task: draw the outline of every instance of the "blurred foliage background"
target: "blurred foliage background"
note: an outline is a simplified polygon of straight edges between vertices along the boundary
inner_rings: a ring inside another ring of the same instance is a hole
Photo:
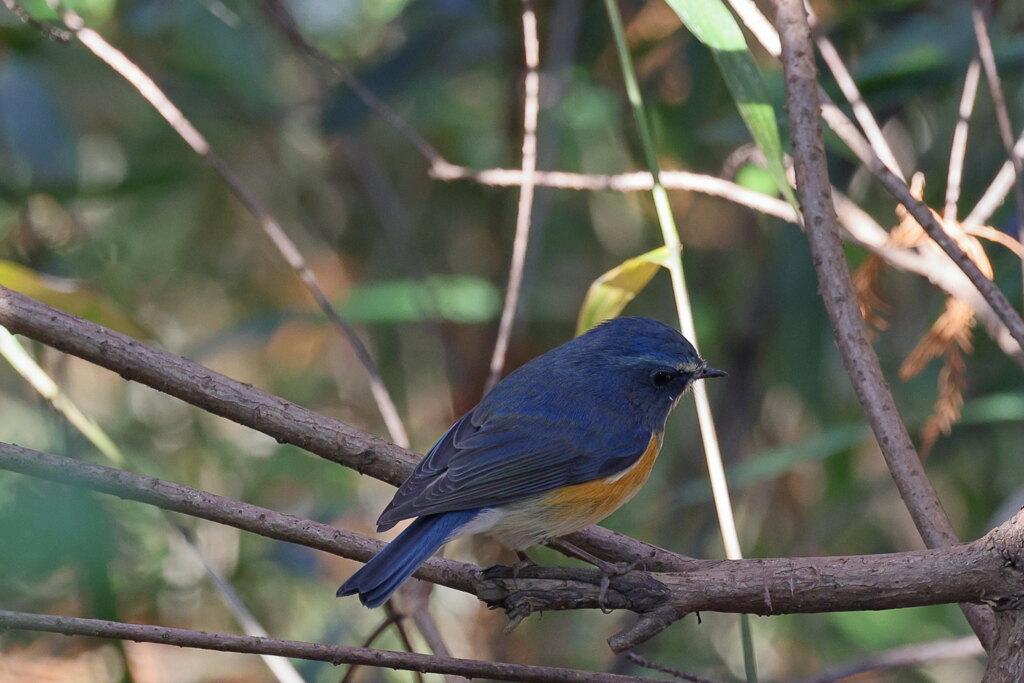
[[[505,286],[518,191],[430,179],[416,150],[345,88],[295,52],[250,1],[83,0],[73,4],[89,23],[151,75],[283,223],[338,306],[371,348],[419,451],[427,449],[481,394]],[[0,10],[0,282],[377,434],[387,435],[356,359],[228,188],[123,80],[76,43],[59,46]],[[703,355],[731,376],[711,387],[745,551],[755,557],[889,552],[922,547],[868,429],[834,346],[804,237],[796,227],[694,192],[672,192]],[[506,0],[288,0],[305,36],[359,77],[452,162],[476,168],[519,167],[523,61],[519,3]],[[152,509],[0,471],[0,605],[13,608],[236,632],[238,626],[190,550]],[[369,534],[391,488],[46,348],[29,345],[41,364],[126,454],[131,469]],[[939,208],[963,75],[975,49],[967,3],[933,0],[813,3],[907,169],[929,177],[925,199]],[[588,283],[622,261],[661,244],[649,195],[539,189],[524,294],[511,349],[510,368],[570,338]],[[566,0],[540,4],[542,87],[539,168],[613,174],[642,167],[605,12],[598,2]],[[726,176],[771,193],[771,180],[748,154],[750,140],[712,58],[661,1],[620,3],[664,166]],[[962,539],[977,538],[1021,504],[1024,398],[1018,368],[979,329],[967,365],[964,417],[933,449],[926,466]],[[274,637],[358,645],[384,617],[332,594],[356,564],[207,523],[187,521],[207,553]],[[272,681],[257,657],[10,633],[1,639],[0,680]],[[955,605],[893,612],[774,617],[753,622],[760,673],[767,681],[792,678],[887,647],[969,633]],[[636,667],[611,655],[603,640],[632,616],[566,612],[531,618],[511,635],[471,597],[438,588],[432,608],[455,655],[628,672]],[[691,403],[686,401],[671,420],[657,476],[605,525],[691,556],[723,556]],[[878,291],[892,307],[876,346],[911,431],[917,433],[936,401],[938,362],[907,383],[895,378],[899,365],[944,306],[944,295],[919,277],[887,270]],[[743,677],[736,616],[707,614],[681,622],[641,650],[650,659],[724,681]],[[23,446],[103,462],[103,457],[6,364],[0,366],[0,435]],[[1004,159],[984,82],[972,122],[960,215],[972,206]],[[1021,124],[1024,4],[1001,3],[990,26],[1013,120]],[[830,138],[833,181],[886,226],[895,225],[894,205]],[[937,663],[871,680],[962,681],[980,677],[979,660]],[[626,311],[674,321],[668,277],[662,272]],[[999,285],[1020,306],[1021,263],[1000,247],[988,247]],[[510,558],[485,541],[460,542],[449,554],[485,565]],[[783,124],[779,65],[755,50]],[[295,663],[309,681],[336,681],[341,673],[325,663]],[[364,669],[357,680],[409,680],[409,674]],[[1013,207],[1002,207],[994,226],[1017,236]],[[378,645],[403,647],[391,630]],[[41,1],[25,6],[46,17]],[[850,247],[853,266],[866,255]]]

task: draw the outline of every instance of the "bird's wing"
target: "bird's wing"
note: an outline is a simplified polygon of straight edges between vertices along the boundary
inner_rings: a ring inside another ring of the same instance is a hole
[[[497,506],[560,487],[583,483],[615,474],[627,468],[640,458],[654,435],[641,425],[625,426],[613,416],[589,415],[587,420],[551,416],[542,411],[477,415],[478,408],[457,421],[423,459],[378,519],[378,530],[386,530],[402,519],[443,512]]]

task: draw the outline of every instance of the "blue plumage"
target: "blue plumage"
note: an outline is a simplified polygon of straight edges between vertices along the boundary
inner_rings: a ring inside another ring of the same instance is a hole
[[[669,412],[694,380],[725,374],[708,368],[690,343],[673,328],[646,318],[618,318],[607,322],[529,362],[505,377],[478,405],[457,421],[427,454],[378,519],[378,531],[388,530],[400,520],[417,517],[414,523],[343,586],[339,595],[357,592],[365,605],[379,604],[440,545],[459,535],[460,525],[470,534],[486,530],[479,521],[465,527],[481,510],[491,511],[486,518],[492,526],[516,524],[514,533],[503,538],[542,539],[552,535],[544,529],[580,528],[596,520],[582,516],[578,527],[548,513],[553,500],[548,494],[608,478],[610,484],[640,461],[654,439],[658,442]]]
[[[339,588],[336,594],[339,597],[358,593],[362,605],[371,608],[378,607],[428,558],[443,545],[463,526],[469,522],[478,514],[480,510],[466,510],[455,512],[431,515],[418,518],[393,541],[378,553]]]

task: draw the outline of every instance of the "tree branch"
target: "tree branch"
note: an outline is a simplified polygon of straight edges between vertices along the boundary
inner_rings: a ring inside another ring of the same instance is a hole
[[[526,683],[659,683],[654,679],[561,668],[445,657],[430,655],[248,636],[61,616],[37,614],[0,610],[0,628],[39,631],[104,638],[111,638],[221,651],[254,654],[268,654],[330,663],[336,666],[347,663],[423,672],[451,674],[474,678],[485,678]]]
[[[841,244],[833,206],[822,133],[819,121],[821,107],[818,97],[817,73],[806,13],[801,0],[775,0],[785,78],[788,112],[798,192],[822,296],[832,322],[844,363],[900,494],[924,541],[930,547],[946,546],[956,542],[956,535],[931,485],[900,416],[866,332]],[[992,643],[994,624],[987,610],[965,605],[965,613],[983,644]],[[879,172],[904,185],[872,154]],[[1019,341],[1024,347],[1024,335]]]
[[[635,611],[642,616],[635,625],[608,640],[614,651],[623,652],[654,636],[688,613],[703,611],[762,614],[800,613],[895,608],[954,602],[985,601],[998,607],[1018,605],[1024,598],[1024,516],[1022,512],[978,541],[939,549],[869,556],[735,560],[681,560],[677,572],[634,571],[611,578],[603,601],[600,595],[603,576],[600,570],[566,567],[492,568],[482,572],[472,565],[436,557],[430,559],[414,574],[420,578],[476,595],[491,607],[504,609],[514,624],[536,611],[608,607]],[[129,499],[364,562],[383,546],[381,542],[326,525],[154,478],[0,443],[0,468]]]
[[[293,543],[324,551],[338,556],[365,562],[385,546],[383,542],[325,524],[283,513],[159,479],[69,458],[27,449],[16,445],[0,442],[0,468],[60,483],[89,489],[230,526],[270,538]],[[475,593],[478,568],[468,564],[433,556],[417,571],[416,576],[461,591]]]
[[[180,357],[42,303],[0,285],[0,324],[12,331],[115,372],[127,380],[139,382],[209,412],[268,435],[280,442],[292,444],[319,456],[396,486],[408,477],[420,456],[413,452],[246,384],[232,379]],[[596,526],[572,535],[573,543],[604,559],[628,562],[642,560],[652,566],[671,568],[685,562],[685,558],[656,546]]]
[[[771,615],[775,614],[890,609],[930,604],[986,602],[1000,607],[1014,607],[1024,594],[1024,511],[975,542],[921,551],[861,556],[735,560],[692,560],[685,571],[652,573],[637,571],[611,578],[604,605],[642,613],[636,625],[608,640],[617,653],[637,646],[689,612],[713,611]],[[530,567],[517,572],[506,566],[485,570],[477,594],[490,605],[504,608],[515,620],[535,611],[598,608],[602,572],[590,569]]]

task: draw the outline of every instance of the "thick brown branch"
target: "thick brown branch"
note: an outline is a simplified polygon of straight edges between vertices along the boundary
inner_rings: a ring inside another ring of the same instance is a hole
[[[819,115],[821,111],[818,95],[817,73],[806,13],[802,0],[776,0],[777,22],[781,39],[789,121],[792,140],[797,190],[818,277],[821,294],[831,319],[844,364],[871,425],[896,485],[925,543],[931,548],[956,543],[956,535],[930,483],[897,409],[864,326],[840,239],[833,204]],[[991,642],[994,630],[991,614],[974,607],[965,607],[968,618],[983,643]],[[872,154],[876,174],[892,180],[891,185],[907,187]],[[929,209],[921,205],[930,219],[937,224]],[[1024,348],[1024,328],[1018,341]],[[923,225],[914,208],[908,204],[909,208]],[[1012,331],[1010,319],[1001,315]],[[952,241],[943,231],[939,237]]]
[[[0,468],[149,504],[168,510],[223,524],[270,538],[298,544],[359,561],[366,561],[384,546],[382,542],[346,530],[159,479],[56,455],[44,453],[0,442]],[[417,572],[418,577],[459,590],[474,593],[478,569],[472,565],[436,557],[428,560]]]
[[[248,636],[51,615],[34,614],[0,610],[0,629],[15,629],[119,639],[229,652],[273,655],[339,664],[349,663],[405,670],[458,675],[473,678],[483,678],[528,683],[658,683],[653,679],[561,668],[454,658],[420,654]]]
[[[693,612],[710,611],[761,614],[804,613],[890,609],[934,604],[987,602],[991,604],[1015,606],[1024,594],[1024,547],[1020,541],[1024,528],[1024,512],[975,542],[928,550],[864,556],[735,560],[692,560],[686,571],[657,573],[635,572],[611,578],[604,605],[642,613],[638,625],[608,640],[614,650],[625,651],[652,637],[679,618]],[[485,571],[477,594],[488,604],[506,609],[515,619],[537,611],[601,607],[599,596],[602,575],[598,570],[533,567],[513,572],[512,568],[498,567]]]
[[[413,453],[374,436],[227,377],[175,355],[152,347],[126,336],[46,305],[0,285],[0,323],[11,331],[111,370],[128,380],[139,382],[210,412],[265,433],[283,443],[290,443],[333,461],[397,486],[409,475],[418,457]]]

